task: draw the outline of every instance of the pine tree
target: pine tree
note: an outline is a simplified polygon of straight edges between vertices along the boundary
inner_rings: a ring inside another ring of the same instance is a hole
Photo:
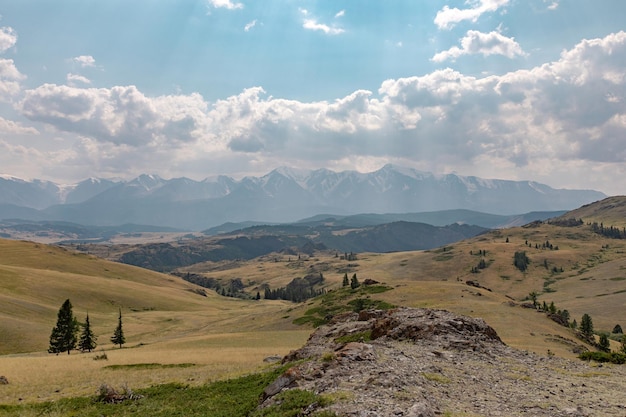
[[[605,352],[610,352],[610,343],[607,335],[603,333],[603,334],[600,335],[600,338],[598,347],[600,351]]]
[[[91,352],[97,345],[96,341],[96,337],[91,329],[90,322],[88,314],[86,316],[85,323],[79,339],[78,346],[79,349],[84,352],[85,351]]]
[[[354,289],[358,288],[360,285],[360,284],[357,277],[356,272],[352,277],[350,284],[351,288]]]
[[[72,312],[72,304],[68,298],[63,304],[58,312],[57,323],[55,327],[52,330],[50,338],[50,345],[48,351],[50,353],[56,353],[56,354],[67,351],[69,356],[70,351],[76,348],[77,340],[78,324]]]
[[[122,319],[121,308],[119,311],[119,315],[118,324],[111,339],[111,343],[118,345],[122,348],[122,346],[125,342],[125,337],[123,332],[122,323]]]
[[[581,333],[585,336],[589,338],[593,336],[593,323],[591,318],[586,312],[582,317],[581,319],[580,328]]]
[[[349,285],[349,281],[347,273],[345,273],[343,279],[343,281],[342,286],[345,287]]]

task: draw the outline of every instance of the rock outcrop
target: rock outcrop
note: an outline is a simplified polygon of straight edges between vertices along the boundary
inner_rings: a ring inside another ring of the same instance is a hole
[[[276,394],[286,389],[297,388],[328,396],[334,400],[326,408],[340,416],[371,417],[424,417],[444,415],[516,416],[626,416],[626,369],[619,366],[600,366],[590,363],[573,361],[516,350],[505,345],[494,330],[482,320],[458,315],[442,310],[400,308],[387,311],[364,311],[359,314],[351,313],[336,317],[331,323],[316,330],[302,348],[292,352],[282,360],[295,365],[266,389],[261,399],[260,408],[274,404]]]

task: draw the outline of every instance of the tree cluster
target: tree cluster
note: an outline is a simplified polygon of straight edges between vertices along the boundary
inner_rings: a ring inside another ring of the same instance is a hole
[[[97,338],[93,332],[88,313],[86,316],[85,323],[80,324],[73,314],[71,301],[68,298],[62,305],[57,315],[57,323],[53,328],[50,336],[48,352],[58,354],[66,351],[69,356],[71,351],[77,348],[84,353],[86,351],[90,352],[97,346],[96,342]],[[121,347],[125,342],[122,324],[121,308],[119,312],[118,324],[111,339],[111,342]],[[78,335],[80,330],[80,337]]]
[[[325,293],[325,289],[316,289],[315,286],[324,282],[324,278],[321,273],[318,275],[314,274],[301,278],[296,278],[284,287],[271,290],[269,286],[266,286],[264,290],[264,299],[280,299],[295,302],[301,302],[307,299],[321,295]]]
[[[593,222],[590,226],[592,231],[603,236],[615,239],[626,239],[626,226],[622,229],[613,226],[605,227],[602,223],[598,224],[597,222]]]
[[[548,222],[549,224],[564,227],[576,227],[584,224],[583,220],[581,219],[572,218],[568,218],[566,219],[555,219],[551,220]]]
[[[529,258],[527,256],[525,251],[520,252],[516,251],[514,255],[514,259],[513,263],[515,267],[519,269],[521,272],[525,272],[527,269],[530,262]]]

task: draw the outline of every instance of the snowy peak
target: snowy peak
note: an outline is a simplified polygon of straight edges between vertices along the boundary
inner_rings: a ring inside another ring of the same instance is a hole
[[[293,221],[323,213],[346,215],[362,213],[404,213],[462,209],[505,215],[537,211],[570,210],[607,197],[602,193],[586,190],[557,190],[545,185],[530,181],[513,181],[460,176],[455,174],[437,175],[394,165],[386,165],[380,169],[369,173],[321,169],[310,171],[284,167],[278,168],[260,177],[249,176],[238,181],[225,175],[199,181],[186,178],[164,179],[156,175],[141,175],[127,182],[91,178],[72,186],[61,186],[41,180],[26,181],[7,176],[0,177],[0,205],[4,204],[40,210],[52,220],[79,221],[91,225],[135,223],[159,225],[200,230],[228,222],[253,221],[282,222]]]

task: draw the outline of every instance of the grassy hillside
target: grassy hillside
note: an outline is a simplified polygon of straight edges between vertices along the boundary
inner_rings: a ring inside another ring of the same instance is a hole
[[[0,390],[0,403],[17,403],[20,398],[26,401],[42,401],[77,395],[92,395],[103,382],[119,387],[127,383],[136,389],[156,384],[174,382],[196,385],[252,371],[263,366],[263,359],[272,355],[283,355],[303,344],[311,331],[292,324],[275,312],[288,309],[291,303],[280,301],[248,302],[219,296],[208,290],[205,297],[197,292],[201,289],[178,278],[36,243],[0,240],[0,375],[6,376],[11,383]],[[99,344],[96,352],[54,356],[46,353],[51,329],[55,325],[57,312],[67,297],[72,301],[74,314],[82,322],[87,312]],[[126,344],[123,349],[116,349],[109,341],[115,327],[119,307],[122,311]],[[107,360],[93,360],[103,354],[107,356]],[[155,364],[147,368],[141,364]]]
[[[370,296],[398,305],[445,308],[459,313],[485,318],[510,345],[543,353],[549,350],[573,357],[572,348],[560,338],[576,339],[571,331],[555,324],[542,313],[520,307],[531,292],[537,292],[539,302],[554,303],[558,309],[565,309],[579,322],[584,313],[590,314],[598,331],[609,331],[617,324],[626,325],[626,255],[626,241],[606,238],[592,232],[588,226],[564,227],[534,222],[528,226],[496,231],[434,250],[383,254],[358,254],[356,261],[346,261],[329,252],[299,259],[278,254],[244,262],[197,264],[184,270],[225,281],[238,277],[250,284],[247,290],[253,293],[266,284],[273,288],[285,286],[291,279],[311,273],[323,273],[328,286],[340,287],[343,274],[357,274],[360,280],[368,278],[390,285],[394,290]],[[524,252],[531,262],[524,273],[513,265],[515,252]],[[310,301],[289,312],[294,319],[314,306],[315,301]],[[483,288],[468,286],[466,281],[474,281]],[[486,267],[472,273],[482,260]]]
[[[603,223],[608,226],[621,227],[626,227],[626,196],[613,196],[594,203],[586,205],[562,215],[561,218],[570,218],[581,219],[586,223],[594,222]]]
[[[595,233],[585,224],[571,228],[535,222],[527,226],[495,231],[434,250],[379,254],[359,253],[356,260],[346,260],[333,251],[316,252],[313,256],[273,254],[249,260],[198,263],[180,270],[226,281],[239,278],[252,295],[266,286],[285,287],[293,278],[322,273],[328,295],[296,304],[283,301],[246,301],[217,295],[175,277],[35,243],[0,240],[0,355],[0,372],[12,382],[0,391],[0,403],[16,403],[20,397],[28,401],[53,400],[68,396],[93,394],[101,382],[119,386],[130,381],[134,389],[170,382],[181,382],[195,385],[260,369],[266,356],[282,355],[304,343],[312,327],[293,323],[356,299],[369,303],[377,300],[394,305],[441,308],[487,320],[507,344],[522,349],[574,358],[573,346],[581,343],[570,329],[558,325],[542,313],[521,306],[531,291],[538,293],[539,302],[554,302],[559,309],[567,309],[577,322],[585,312],[592,316],[596,330],[610,331],[616,323],[626,327],[626,240],[609,239]],[[67,297],[73,302],[75,315],[82,321],[87,311],[100,344],[96,353],[53,356],[45,352],[58,309]],[[385,292],[339,291],[344,274],[357,274],[359,280],[373,279],[391,288]],[[124,349],[116,349],[108,342],[121,307],[127,341]],[[588,216],[596,221],[617,224],[619,216],[590,210]],[[530,261],[524,273],[512,264],[516,252],[525,252]],[[92,360],[105,352],[107,361]],[[471,280],[480,287],[466,284]]]

